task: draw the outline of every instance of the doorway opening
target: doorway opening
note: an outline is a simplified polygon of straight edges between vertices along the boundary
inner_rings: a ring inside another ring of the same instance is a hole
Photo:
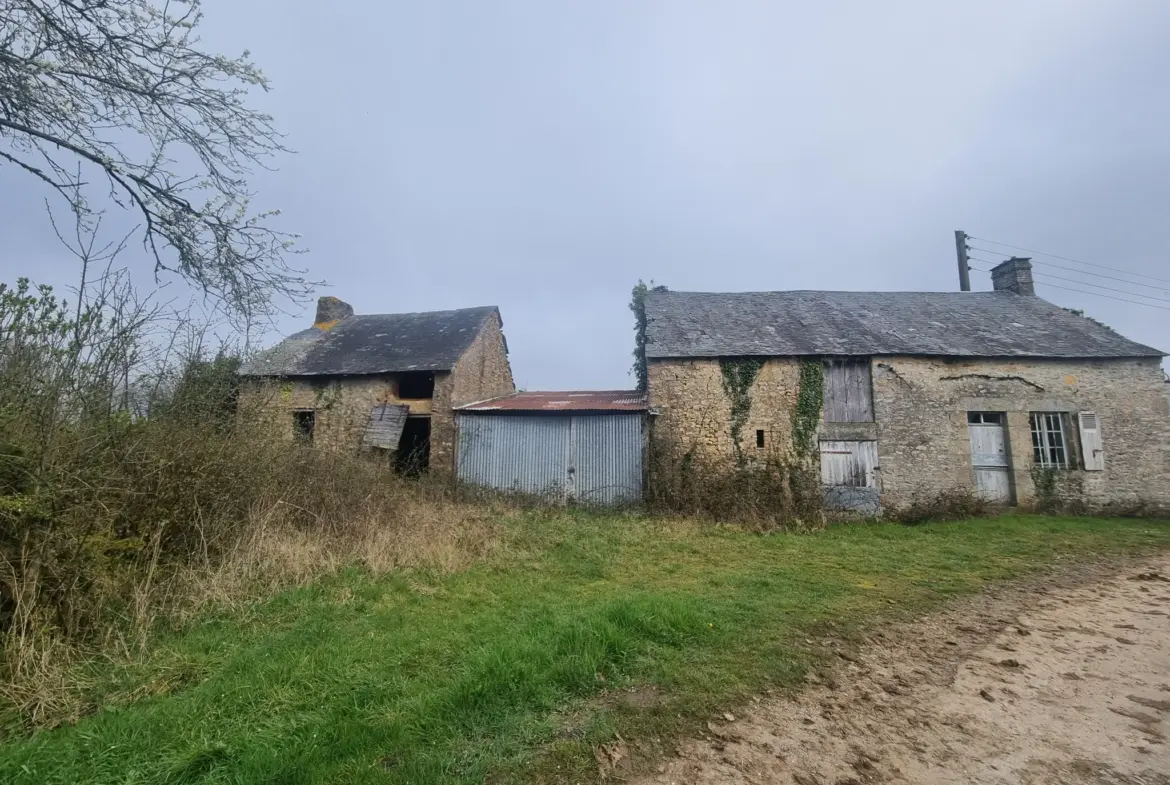
[[[406,418],[399,444],[395,454],[395,468],[401,474],[408,476],[417,476],[425,472],[429,467],[431,423],[430,417],[416,416]]]

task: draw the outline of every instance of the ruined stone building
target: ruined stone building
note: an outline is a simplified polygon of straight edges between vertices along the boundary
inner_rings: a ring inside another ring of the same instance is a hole
[[[240,410],[257,416],[277,435],[335,450],[382,452],[402,470],[429,468],[448,470],[453,466],[456,406],[515,392],[499,310],[494,306],[405,314],[354,315],[352,307],[334,297],[324,297],[319,300],[314,324],[262,353],[242,368]]]
[[[1082,500],[1091,505],[1170,504],[1170,420],[1161,368],[1162,352],[1127,339],[1095,321],[1035,297],[1029,260],[1013,259],[998,265],[992,278],[996,291],[940,293],[795,291],[726,294],[653,291],[646,296],[648,388],[655,441],[709,471],[797,455],[818,467],[827,502],[866,510],[949,491],[971,490],[1000,503],[1030,502],[1049,494]]]

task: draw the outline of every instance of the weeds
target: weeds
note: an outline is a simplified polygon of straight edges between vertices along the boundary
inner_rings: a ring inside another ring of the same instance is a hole
[[[935,521],[964,520],[988,515],[993,506],[970,490],[961,489],[916,495],[904,507],[890,507],[885,510],[884,518],[906,524],[919,524]]]
[[[693,458],[692,452],[681,452],[668,442],[658,441],[651,444],[648,465],[646,502],[650,512],[740,523],[750,530],[761,531],[787,530],[800,531],[820,528],[825,521],[819,473],[803,460],[775,457],[737,467],[716,468]]]

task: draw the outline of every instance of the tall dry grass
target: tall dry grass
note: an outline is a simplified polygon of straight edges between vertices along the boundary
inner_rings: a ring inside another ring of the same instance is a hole
[[[5,620],[0,632],[0,698],[26,728],[73,721],[86,710],[86,684],[77,661],[93,656],[134,657],[160,628],[172,629],[215,607],[231,607],[356,566],[377,573],[417,566],[440,571],[458,570],[491,552],[500,538],[499,516],[489,507],[459,502],[449,481],[439,478],[403,479],[392,472],[387,461],[371,455],[339,455],[287,442],[252,426],[246,412],[230,424],[170,416],[121,425],[123,432],[99,440],[74,423],[70,448],[54,452],[54,483],[20,495],[9,494],[0,510],[0,588]]]

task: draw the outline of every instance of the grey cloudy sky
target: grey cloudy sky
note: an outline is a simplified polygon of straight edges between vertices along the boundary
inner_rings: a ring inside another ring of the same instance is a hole
[[[953,230],[1170,279],[1170,4],[1162,0],[986,0],[976,3],[758,0],[399,1],[205,0],[204,45],[233,54],[247,48],[273,81],[275,91],[258,99],[298,151],[255,178],[259,206],[282,208],[282,226],[301,233],[311,253],[299,260],[360,312],[388,312],[496,304],[502,308],[517,384],[530,389],[631,386],[629,290],[639,277],[683,290],[856,289],[956,289]],[[54,244],[35,184],[9,167],[0,170],[1,279],[23,274],[59,281],[68,264]],[[1134,339],[1170,350],[1170,313],[1040,285],[1040,294],[1059,304],[1083,309]],[[282,320],[285,332],[304,326],[311,313]],[[974,288],[991,288],[987,274],[974,272]],[[1144,290],[1170,301],[1170,290]]]

